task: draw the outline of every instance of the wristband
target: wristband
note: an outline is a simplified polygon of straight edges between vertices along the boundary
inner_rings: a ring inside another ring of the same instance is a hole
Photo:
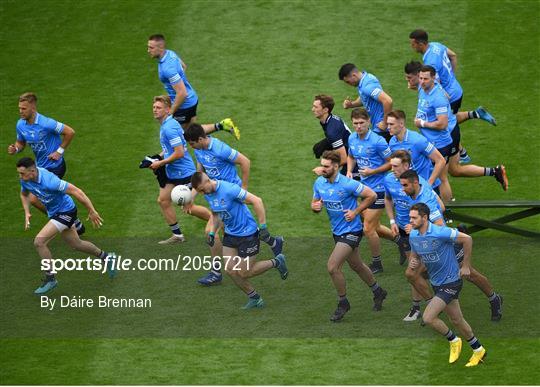
[[[55,151],[58,153],[62,155],[64,153],[65,149],[60,146],[59,146],[57,150]]]
[[[259,226],[259,230],[260,229],[263,230],[261,229],[266,229],[267,227],[266,223],[262,224],[260,224]]]
[[[420,122],[420,127],[425,127],[424,124],[425,126],[425,121],[421,119]]]
[[[211,236],[215,236],[215,233],[213,232],[209,232],[209,234],[207,235]]]
[[[392,225],[396,223],[394,219],[390,219],[390,225]]]
[[[19,153],[21,151],[15,144],[14,146],[16,150],[16,153]]]

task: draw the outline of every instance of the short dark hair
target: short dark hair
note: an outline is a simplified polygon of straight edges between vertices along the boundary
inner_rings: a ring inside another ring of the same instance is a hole
[[[419,72],[429,72],[433,78],[434,76],[435,78],[436,72],[435,68],[429,65],[424,65],[420,68]]]
[[[428,43],[428,33],[424,30],[420,29],[416,29],[409,34],[409,38],[412,39],[413,39],[420,43]]]
[[[314,100],[316,100],[320,101],[322,107],[328,109],[329,113],[331,113],[335,105],[335,103],[332,97],[328,95],[321,94],[315,96]]]
[[[414,210],[418,212],[421,217],[425,216],[429,219],[430,214],[430,210],[428,206],[424,203],[420,202],[411,206],[410,210]]]
[[[351,74],[354,70],[358,70],[358,69],[355,64],[349,63],[345,63],[347,64],[342,65],[339,71],[338,75],[340,80],[342,80],[347,76]]]
[[[411,182],[419,181],[419,177],[417,173],[417,172],[412,169],[409,169],[400,175],[400,179],[405,179]]]
[[[331,161],[332,163],[340,165],[341,158],[338,152],[333,150],[327,150],[325,151],[324,151],[321,157],[322,159],[326,159]]]
[[[365,108],[356,108],[351,111],[351,119],[365,119],[365,120],[369,119],[369,115]]]
[[[191,123],[187,128],[185,132],[184,133],[184,137],[186,141],[195,141],[195,142],[199,140],[199,138],[205,138],[207,137],[203,127],[198,123]]]
[[[197,172],[193,174],[191,178],[191,184],[194,189],[197,189],[202,182],[203,178],[205,174],[204,172]]]
[[[390,157],[390,159],[396,158],[401,160],[402,163],[408,163],[410,167],[411,163],[411,157],[409,152],[401,149],[402,150],[397,150],[392,153]],[[399,177],[401,178],[401,177],[403,174]]]
[[[31,167],[35,166],[35,162],[32,158],[28,157],[23,157],[17,161],[16,166],[17,168],[22,167],[28,168]]]
[[[404,111],[396,109],[391,111],[387,114],[387,117],[393,117],[397,119],[405,120],[406,119],[406,115]]]
[[[37,105],[37,99],[38,101],[36,94],[32,92],[26,92],[19,96],[19,102],[27,102],[35,105],[36,103]]]
[[[165,42],[165,38],[164,35],[160,34],[153,34],[147,39],[149,40],[161,42]]]
[[[406,63],[404,67],[404,70],[406,74],[414,74],[414,75],[418,74],[420,70],[422,67],[422,63],[421,63],[417,61],[412,61],[407,63]]]

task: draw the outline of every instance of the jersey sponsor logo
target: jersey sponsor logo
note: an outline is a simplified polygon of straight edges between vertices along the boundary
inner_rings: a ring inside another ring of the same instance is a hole
[[[354,242],[357,242],[359,240],[359,236],[352,234],[347,234],[345,237],[345,239],[350,240]]]
[[[325,200],[323,202],[328,211],[339,211],[339,212],[343,211],[343,206],[341,202],[339,201],[331,201]]]
[[[213,210],[213,211],[218,213],[222,221],[224,222],[228,221],[232,219],[232,215],[226,210],[223,210],[219,211]]]
[[[46,150],[46,146],[45,142],[41,141],[37,142],[29,142],[29,144],[32,149],[35,153],[44,151]]]
[[[215,178],[220,176],[220,172],[218,168],[216,167],[205,167],[205,170],[207,174],[210,178]]]
[[[421,254],[422,259],[425,263],[429,263],[438,262],[439,260],[439,255],[435,252],[431,253],[429,253]]]

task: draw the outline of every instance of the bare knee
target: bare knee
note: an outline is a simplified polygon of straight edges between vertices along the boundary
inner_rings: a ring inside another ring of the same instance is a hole
[[[40,237],[36,237],[34,240],[34,246],[35,248],[39,248],[46,247],[48,242],[47,241],[45,238]]]
[[[436,316],[431,314],[424,314],[422,318],[425,324],[432,325],[434,322],[436,318]]]
[[[412,283],[416,281],[420,275],[420,273],[416,270],[409,268],[408,267],[405,271],[405,277],[406,277],[408,281]]]
[[[169,199],[158,195],[157,202],[161,207],[169,207],[172,203],[171,199],[169,197]]]
[[[332,276],[339,273],[340,271],[340,269],[338,265],[332,264],[328,264],[327,267],[328,272],[330,276]]]

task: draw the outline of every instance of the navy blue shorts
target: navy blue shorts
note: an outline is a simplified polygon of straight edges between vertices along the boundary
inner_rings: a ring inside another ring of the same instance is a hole
[[[452,137],[452,143],[448,145],[441,148],[437,148],[437,149],[441,154],[444,158],[447,165],[452,156],[459,152],[459,141],[457,148],[454,144],[454,140]],[[454,131],[459,131],[459,126],[456,125],[456,127]]]
[[[385,193],[384,191],[382,192],[376,192],[377,196],[377,198],[375,202],[370,206],[367,208],[372,209],[383,209],[385,206]]]
[[[411,247],[409,241],[409,234],[407,234],[405,230],[398,226],[399,230],[400,238],[398,242],[398,244],[404,251],[409,252],[411,251]]]
[[[462,102],[463,94],[462,94],[459,99],[455,100],[455,101],[450,103],[450,104],[453,114],[457,114],[461,106]]]
[[[459,152],[459,146],[461,138],[459,125],[456,122],[456,124],[453,131],[451,132],[453,152],[451,155],[452,156]]]
[[[156,170],[156,177],[158,181],[160,188],[165,188],[166,184],[171,184],[175,186],[180,185],[185,185],[191,188],[191,176],[186,177],[181,179],[172,179],[168,177],[166,173],[165,166],[162,166]]]
[[[53,167],[46,168],[48,171],[54,174],[61,179],[63,178],[66,172],[66,164],[64,158],[62,158],[61,164],[56,167],[53,168]]]
[[[70,229],[78,218],[77,215],[77,210],[76,206],[73,210],[65,212],[59,212],[55,214],[50,218],[60,231],[63,231],[63,229]],[[62,226],[58,225],[59,222]]]
[[[458,281],[453,282],[445,284],[438,286],[432,286],[434,292],[434,296],[435,296],[443,300],[447,305],[454,299],[459,299],[459,294],[462,288],[463,282],[460,278]]]
[[[197,116],[197,111],[198,101],[196,104],[188,108],[183,109],[181,108],[177,109],[173,115],[173,118],[182,126],[189,123],[193,117]]]
[[[335,243],[337,244],[339,242],[344,243],[348,245],[353,249],[359,246],[361,240],[363,235],[363,231],[357,231],[359,232],[344,233],[346,234],[339,235],[333,234],[333,238]]]
[[[222,242],[223,246],[231,248],[237,249],[239,257],[243,258],[256,256],[259,252],[260,248],[259,232],[257,230],[254,234],[247,236],[235,236],[225,233]]]

